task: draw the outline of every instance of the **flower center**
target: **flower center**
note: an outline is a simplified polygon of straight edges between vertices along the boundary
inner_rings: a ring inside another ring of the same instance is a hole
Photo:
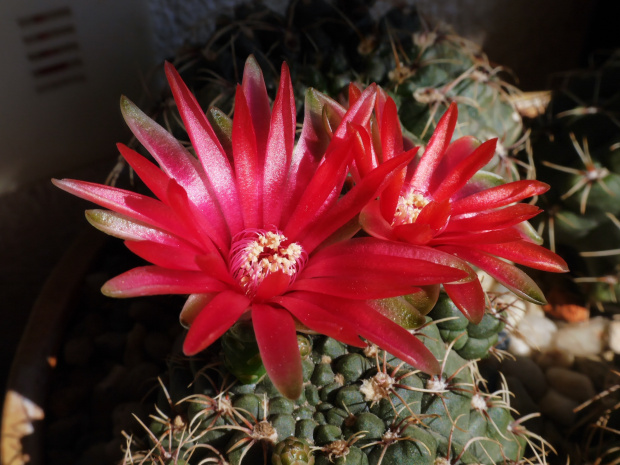
[[[248,296],[253,297],[260,285],[267,276],[273,273],[280,272],[290,277],[290,283],[294,281],[296,274],[303,268],[308,256],[299,243],[291,242],[279,231],[245,230],[233,237],[233,244],[230,251],[230,269],[233,276],[245,290]]]
[[[392,224],[394,226],[414,223],[423,207],[424,207],[430,202],[422,195],[412,190],[407,193],[399,197],[397,206]]]

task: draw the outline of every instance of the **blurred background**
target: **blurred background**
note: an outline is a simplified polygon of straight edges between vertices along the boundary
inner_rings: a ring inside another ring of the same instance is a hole
[[[3,319],[0,325],[0,379],[2,386],[31,307],[48,274],[81,229],[88,227],[82,216],[87,204],[54,188],[49,181],[51,177],[70,177],[103,182],[117,161],[116,142],[129,140],[130,135],[124,126],[118,107],[119,96],[123,94],[140,104],[157,92],[162,79],[160,64],[184,43],[206,40],[213,31],[215,18],[221,13],[230,13],[239,0],[96,0],[88,2],[72,0],[4,0],[0,5],[0,54],[3,60],[0,81],[0,298]],[[493,62],[513,69],[522,90],[544,90],[554,73],[586,66],[593,51],[618,47],[617,21],[620,5],[612,0],[522,0],[510,2],[503,0],[421,0],[407,2],[417,5],[421,14],[451,24],[456,32],[479,43]],[[287,1],[264,2],[278,11],[284,11]]]

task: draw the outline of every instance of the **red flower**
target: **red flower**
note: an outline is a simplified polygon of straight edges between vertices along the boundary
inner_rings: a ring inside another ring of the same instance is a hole
[[[153,198],[112,187],[72,180],[54,181],[60,188],[110,209],[87,211],[89,222],[105,232],[126,240],[127,247],[153,265],[135,268],[108,281],[102,291],[112,297],[125,297],[173,293],[190,295],[180,317],[189,327],[183,351],[190,356],[208,347],[240,318],[251,318],[265,369],[277,388],[291,399],[299,396],[302,386],[302,370],[296,335],[296,323],[349,344],[365,347],[359,335],[431,375],[439,371],[438,362],[419,340],[368,305],[365,301],[415,292],[417,286],[468,279],[467,265],[450,255],[415,246],[370,238],[351,239],[351,224],[356,225],[359,212],[414,155],[401,153],[370,172],[345,195],[339,196],[352,160],[363,158],[365,131],[377,96],[374,85],[368,88],[342,117],[342,121],[331,137],[323,131],[323,109],[328,99],[313,91],[308,92],[304,123],[299,142],[295,145],[296,112],[288,68],[283,64],[279,90],[271,111],[261,69],[252,57],[247,61],[242,84],[237,89],[233,122],[220,115],[215,130],[173,67],[167,63],[166,72],[179,110],[197,156],[192,156],[181,144],[124,97],[121,102],[123,114],[132,131],[158,162],[161,169],[124,145],[119,145],[120,152],[157,198]]]
[[[428,247],[456,256],[485,271],[519,296],[533,302],[543,304],[545,300],[541,290],[531,278],[517,267],[503,259],[522,265],[551,272],[567,272],[567,266],[562,258],[537,244],[537,236],[527,221],[541,211],[535,206],[516,202],[548,191],[549,186],[539,181],[527,180],[506,183],[498,176],[479,170],[489,162],[495,151],[496,139],[480,144],[474,137],[463,137],[451,142],[457,119],[457,106],[453,103],[441,119],[423,154],[418,161],[411,164],[392,177],[378,200],[371,201],[359,216],[363,229],[374,237]],[[380,90],[376,112],[380,142],[376,155],[371,151],[363,163],[357,163],[356,179],[364,179],[364,172],[380,164],[377,160],[387,163],[403,151],[403,141],[395,103]],[[478,322],[484,314],[484,294],[478,279],[463,283],[444,283],[444,289],[459,308],[471,321]]]

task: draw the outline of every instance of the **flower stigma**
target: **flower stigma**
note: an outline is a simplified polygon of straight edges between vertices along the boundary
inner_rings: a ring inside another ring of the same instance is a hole
[[[429,202],[423,195],[413,190],[411,190],[399,197],[397,206],[392,224],[392,226],[396,226],[414,223],[421,211]]]
[[[301,245],[295,242],[290,242],[280,231],[246,230],[238,234],[233,239],[233,244],[230,251],[230,269],[234,279],[239,283],[249,297],[253,297],[258,287],[269,274],[279,272],[289,276],[292,284],[297,273],[301,271],[307,259],[307,255]]]

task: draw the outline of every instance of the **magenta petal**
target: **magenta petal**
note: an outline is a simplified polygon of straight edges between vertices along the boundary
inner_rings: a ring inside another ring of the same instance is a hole
[[[297,240],[299,234],[306,228],[315,221],[317,213],[323,209],[328,201],[338,194],[343,184],[347,171],[347,166],[353,156],[353,149],[350,143],[350,138],[345,139],[334,139],[327,150],[324,161],[318,168],[302,195],[283,232],[286,237],[293,241]]]
[[[534,281],[525,273],[515,266],[489,254],[465,247],[449,246],[444,246],[440,248],[449,253],[456,255],[483,270],[517,295],[524,299],[537,304],[542,305],[546,303],[543,293]]]
[[[235,172],[239,193],[245,228],[258,228],[262,226],[262,169],[259,163],[259,154],[250,109],[240,86],[238,85],[235,100],[235,105],[232,134],[233,151]]]
[[[414,367],[433,376],[440,373],[440,365],[432,353],[416,337],[400,326],[377,312],[363,302],[352,302],[351,300],[334,298],[327,296],[309,295],[305,298],[339,314],[342,318],[347,319],[361,336]]]
[[[206,294],[193,294],[189,295],[180,313],[179,318],[180,324],[188,330],[192,323],[203,308],[219,294],[217,293],[210,293]]]
[[[195,260],[197,253],[189,250],[179,248],[175,246],[168,245],[147,241],[124,241],[127,248],[140,257],[155,265],[170,269],[183,270],[200,270]]]
[[[391,240],[395,239],[394,231],[390,223],[385,220],[381,212],[379,200],[373,200],[366,204],[360,213],[359,218],[360,224],[364,230],[372,236],[380,239]]]
[[[127,123],[138,139],[157,161],[165,173],[185,189],[191,202],[207,217],[212,225],[213,230],[217,231],[219,236],[225,237],[227,233],[227,226],[217,203],[210,195],[210,183],[197,159],[189,153],[178,140],[145,114],[130,101],[125,98],[121,98],[121,109]]]
[[[558,255],[545,248],[530,242],[521,240],[513,242],[490,244],[481,244],[476,246],[477,249],[487,252],[493,255],[498,256],[529,267],[545,271],[552,272],[561,273],[569,271],[568,266],[564,260]]]
[[[189,200],[187,196],[186,191],[173,180],[171,180],[168,187],[167,196],[171,207],[178,215],[180,219],[193,234],[196,240],[200,242],[207,251],[211,252],[215,252],[215,241],[218,240],[217,245],[222,250],[228,251],[229,241],[227,241],[213,230],[212,224],[205,218]]]
[[[484,316],[486,304],[485,294],[480,283],[477,279],[466,283],[452,284],[443,284],[444,289],[450,298],[468,320],[476,324],[480,322]]]
[[[403,151],[402,134],[396,106],[393,100],[390,97],[386,102],[381,120],[381,136],[382,158],[383,162],[395,157]],[[401,192],[405,179],[406,170],[401,168],[393,177],[380,196],[380,209],[383,217],[387,220],[393,219]],[[417,153],[418,148],[414,149]]]
[[[285,273],[278,271],[280,272],[272,272],[267,275],[258,286],[253,300],[259,302],[267,300],[286,291],[291,281],[291,277]]]
[[[250,55],[246,60],[241,87],[244,95],[244,99],[247,104],[249,111],[255,136],[259,159],[259,166],[263,166],[264,159],[262,158],[266,151],[268,135],[269,134],[271,113],[270,104],[262,71],[254,56]],[[237,118],[235,110],[235,120]]]
[[[202,164],[205,174],[213,188],[213,192],[221,208],[226,214],[226,221],[233,236],[243,228],[243,222],[239,206],[238,195],[233,170],[223,148],[200,105],[184,83],[178,73],[170,63],[166,63],[165,68],[167,77],[180,113],[195,151]]]
[[[497,139],[492,139],[480,145],[472,154],[461,161],[452,171],[445,174],[436,189],[432,192],[432,196],[435,200],[440,201],[448,199],[468,182],[474,174],[490,161],[494,154],[497,142]]]
[[[462,260],[448,253],[443,252],[435,248],[407,244],[402,242],[388,241],[381,241],[374,238],[361,237],[352,239],[346,242],[337,243],[316,252],[312,258],[312,263],[316,263],[325,257],[330,259],[341,256],[357,256],[362,257],[379,255],[384,257],[380,261],[389,261],[396,257],[423,260],[428,262],[458,269],[464,272],[468,276],[461,281],[466,282],[478,278],[471,268]],[[368,266],[373,266],[370,262]]]
[[[347,193],[339,199],[335,206],[313,224],[305,235],[300,236],[308,254],[326,238],[360,212],[365,205],[377,196],[383,186],[390,181],[392,176],[411,161],[416,152],[415,151],[404,153],[385,162],[369,173]]]
[[[285,296],[280,296],[272,300],[285,308],[302,323],[310,329],[338,340],[346,344],[364,348],[366,344],[360,340],[358,335],[350,328],[350,324],[344,319],[338,318],[337,314],[328,311],[317,305],[307,301],[302,298],[296,297],[297,293],[290,293]]]
[[[298,346],[295,323],[290,314],[285,310],[264,304],[253,304],[252,309],[252,321],[262,361],[269,377],[279,392],[289,399],[297,399],[301,394],[303,386],[302,367],[301,358]]]
[[[417,223],[410,223],[394,226],[394,234],[397,239],[401,240],[413,245],[426,245],[433,239],[434,233],[430,225],[415,222]]]
[[[430,190],[432,192],[442,183],[446,175],[452,172],[463,160],[467,158],[480,146],[480,142],[475,137],[469,136],[464,136],[454,141],[447,147],[438,169],[433,175]]]
[[[332,136],[325,129],[323,122],[323,113],[326,108],[330,108],[341,119],[345,113],[345,109],[332,99],[313,89],[309,89],[306,94],[304,116],[301,135],[295,147],[287,182],[287,186],[283,194],[282,202],[285,206],[282,215],[283,221],[287,221],[300,199],[308,184],[313,176],[329,145]]]
[[[167,232],[144,223],[134,220],[127,216],[112,211],[96,209],[86,210],[85,215],[90,224],[101,231],[105,233],[121,239],[136,241],[144,240],[162,244],[165,244],[197,253],[200,253],[200,249],[180,238]]]
[[[155,195],[157,197],[164,202],[166,202],[166,192],[168,183],[170,179],[161,169],[141,155],[123,144],[118,143],[117,147],[123,157],[135,171],[138,176]]]
[[[438,201],[434,200],[430,202],[424,207],[421,210],[416,220],[416,223],[424,224],[428,224],[434,233],[441,232],[446,226],[450,218],[451,211],[449,199]]]
[[[189,270],[175,270],[154,266],[145,266],[132,269],[107,281],[102,288],[103,293],[111,297],[119,297],[123,298],[149,295],[206,293],[226,290],[227,286],[219,280],[211,277],[202,272]]]
[[[338,127],[334,133],[334,138],[340,139],[344,138],[349,126],[349,122],[355,125],[365,127],[368,123],[373,110],[376,96],[376,85],[372,84],[368,88],[363,91],[360,96],[355,102],[347,111]]]
[[[385,298],[408,294],[415,291],[416,286],[406,281],[396,281],[381,275],[374,274],[370,274],[363,280],[358,280],[346,277],[323,277],[307,279],[297,279],[295,283],[291,286],[292,290],[318,293],[350,299],[360,299],[364,300]]]
[[[452,137],[458,116],[458,112],[456,104],[452,103],[449,108],[440,120],[413,174],[411,181],[411,185],[415,185],[417,190],[424,194],[428,193],[432,177],[438,166]]]
[[[129,191],[99,184],[67,179],[59,180],[53,179],[53,184],[69,193],[90,201],[140,222],[145,223],[187,239],[192,240],[188,230],[180,224],[178,217],[172,209],[158,200]]]
[[[212,299],[208,297],[201,299],[205,302],[208,302],[193,320],[183,345],[183,352],[187,355],[193,355],[205,349],[218,339],[221,335],[233,325],[250,306],[250,302],[248,298],[241,294],[230,291],[225,291],[218,294]]]
[[[296,111],[293,91],[288,68],[284,62],[282,68],[280,86],[274,105],[265,159],[263,196],[263,225],[279,225],[283,204],[282,197],[294,147],[296,124]]]
[[[543,211],[534,205],[526,204],[511,205],[495,210],[481,212],[452,217],[445,231],[446,233],[451,232],[466,231],[468,232],[507,228],[528,220]]]
[[[442,234],[429,241],[428,245],[433,246],[445,244],[452,244],[469,245],[476,244],[476,248],[480,244],[492,244],[519,241],[522,238],[521,234],[513,228],[509,228],[505,229],[479,232],[478,231],[468,232],[459,232]]]
[[[543,194],[551,187],[547,184],[533,180],[522,180],[512,182],[489,188],[452,202],[452,214],[455,215],[467,213],[472,213],[502,207],[529,197]]]

